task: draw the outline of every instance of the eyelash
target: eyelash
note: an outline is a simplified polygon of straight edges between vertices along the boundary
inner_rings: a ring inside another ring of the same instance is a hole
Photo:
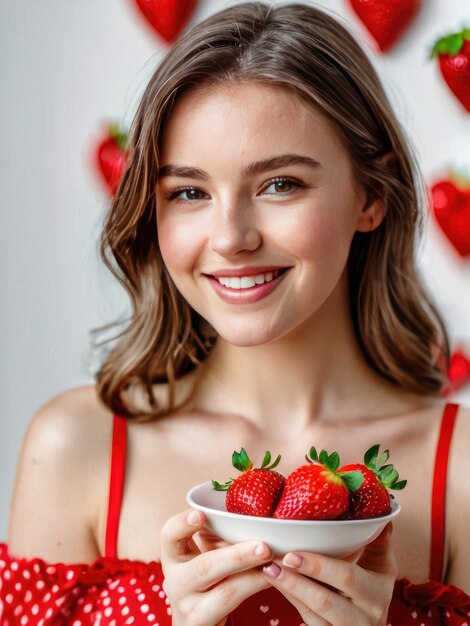
[[[287,197],[299,189],[305,186],[299,181],[289,177],[276,177],[267,181],[265,189],[276,183],[281,182],[285,183],[286,182],[291,184],[295,187],[289,191],[277,193],[272,193],[267,195]],[[184,204],[188,204],[196,202],[201,199],[199,198],[188,200],[181,200],[180,194],[190,190],[201,191],[196,187],[179,187],[168,191],[165,197],[170,201],[175,200]]]

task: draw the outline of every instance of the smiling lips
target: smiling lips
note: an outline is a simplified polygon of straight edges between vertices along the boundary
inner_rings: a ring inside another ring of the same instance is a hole
[[[279,268],[272,271],[249,275],[240,275],[246,273],[239,270],[239,275],[226,276],[219,275],[215,276],[210,275],[206,275],[212,286],[221,299],[227,302],[234,303],[248,303],[257,301],[269,295],[280,283],[290,268]]]

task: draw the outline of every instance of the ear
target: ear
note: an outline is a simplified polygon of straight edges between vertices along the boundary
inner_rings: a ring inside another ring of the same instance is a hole
[[[387,207],[383,197],[375,197],[374,199],[370,199],[366,192],[363,189],[362,197],[366,196],[357,219],[356,230],[363,232],[369,232],[374,230],[382,223],[387,211]],[[376,160],[383,165],[387,166],[391,162],[395,161],[395,152],[389,151]]]

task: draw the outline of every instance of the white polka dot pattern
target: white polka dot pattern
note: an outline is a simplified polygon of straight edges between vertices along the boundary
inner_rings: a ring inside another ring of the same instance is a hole
[[[91,565],[83,564],[49,564],[39,559],[15,559],[9,556],[7,545],[0,543],[0,624],[7,626],[50,626],[60,624],[78,626],[171,626],[171,617],[168,611],[168,599],[159,595],[162,590],[163,574],[159,564],[101,558]]]
[[[10,557],[7,545],[0,543],[0,626],[7,626],[133,626],[171,626],[171,607],[163,588],[163,574],[160,564],[101,558],[91,565],[83,564],[48,564],[39,559],[15,559]],[[469,626],[470,596],[455,587],[432,582],[425,585],[413,585],[404,578],[397,582],[386,626]],[[278,624],[282,626],[298,626],[303,624],[300,614],[277,590],[271,587],[248,598],[231,615],[226,626],[263,626]]]

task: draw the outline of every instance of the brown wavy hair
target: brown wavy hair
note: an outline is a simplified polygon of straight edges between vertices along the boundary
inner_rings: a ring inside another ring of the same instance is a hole
[[[125,329],[98,345],[107,345],[105,359],[96,376],[98,391],[105,406],[143,422],[175,410],[175,381],[198,366],[209,354],[217,338],[212,328],[187,303],[176,288],[164,265],[158,243],[155,190],[159,169],[159,146],[165,122],[176,100],[189,91],[227,81],[249,81],[286,88],[332,121],[350,156],[357,182],[363,186],[371,200],[380,195],[387,207],[386,217],[373,232],[355,232],[348,261],[350,308],[357,338],[367,361],[374,370],[397,386],[419,394],[439,394],[448,381],[449,343],[444,323],[418,278],[414,255],[430,200],[429,192],[404,133],[394,114],[376,72],[364,51],[344,25],[323,10],[297,3],[274,6],[258,2],[248,2],[227,8],[196,25],[172,46],[150,79],[130,128],[127,166],[104,224],[100,248],[103,261],[128,292],[133,312]],[[119,393],[135,381],[144,388],[150,408],[147,412],[127,402],[125,407]],[[168,402],[163,406],[157,402],[152,386],[162,381],[168,382]],[[380,162],[379,158],[390,151],[394,153],[393,168]],[[115,326],[117,322],[92,331],[97,333]]]

